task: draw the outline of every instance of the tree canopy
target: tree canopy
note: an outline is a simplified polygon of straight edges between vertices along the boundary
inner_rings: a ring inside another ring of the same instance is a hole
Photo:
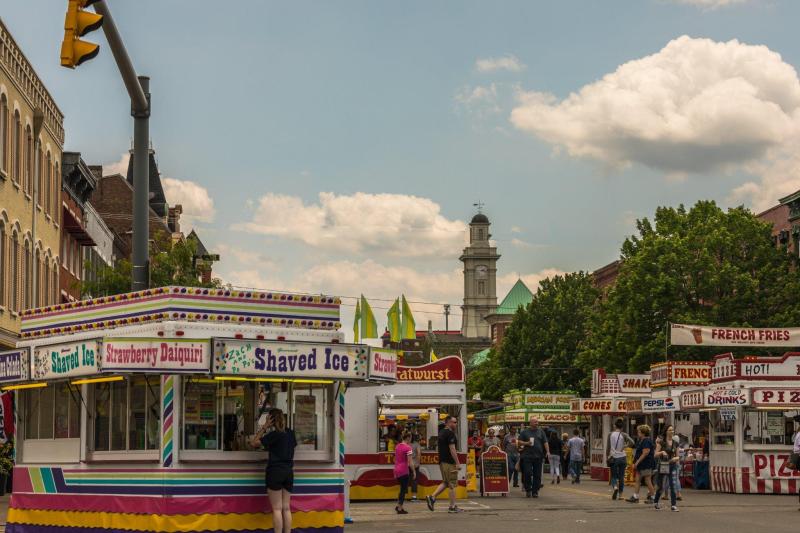
[[[172,285],[199,287],[221,287],[221,281],[215,278],[209,283],[203,283],[196,259],[196,242],[191,239],[172,241],[169,235],[157,235],[158,246],[151,249],[150,266],[150,287],[160,287]],[[120,259],[112,266],[102,265],[96,269],[80,283],[81,295],[88,297],[103,296],[131,292],[132,269],[130,260]]]

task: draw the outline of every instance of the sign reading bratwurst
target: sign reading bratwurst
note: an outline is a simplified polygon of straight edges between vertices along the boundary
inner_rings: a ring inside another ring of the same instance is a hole
[[[131,338],[104,338],[101,350],[101,370],[107,372],[124,372],[128,371],[143,372],[182,372],[207,373],[210,368],[210,342],[206,339],[191,339]]]
[[[671,324],[670,343],[674,345],[737,346],[768,346],[791,347],[800,346],[800,328],[796,327],[788,328],[748,328]]]
[[[368,347],[360,345],[330,343],[332,344],[287,341],[266,341],[239,339],[213,339],[213,373],[220,375],[236,375],[256,377],[324,379],[343,380],[367,380]]]
[[[405,382],[464,382],[464,367],[463,362],[460,357],[454,356],[442,357],[436,361],[425,365],[413,367],[403,366],[398,366],[398,381]]]

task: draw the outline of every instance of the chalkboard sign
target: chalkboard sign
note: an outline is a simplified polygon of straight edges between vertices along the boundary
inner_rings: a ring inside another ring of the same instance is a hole
[[[486,450],[481,456],[481,471],[484,493],[489,494],[501,493],[500,494],[509,492],[507,455],[498,446],[492,446]]]

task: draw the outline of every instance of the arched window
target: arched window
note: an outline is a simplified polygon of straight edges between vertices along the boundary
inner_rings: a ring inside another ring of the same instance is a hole
[[[25,133],[25,148],[24,169],[25,167],[24,176],[24,189],[26,193],[30,194],[32,189],[33,184],[32,179],[34,162],[33,157],[33,141],[32,132],[30,126],[27,126]]]
[[[7,170],[8,166],[7,160],[8,156],[8,103],[6,95],[2,94],[0,97],[0,169]]]
[[[56,304],[59,302],[58,283],[58,266],[57,262],[53,264],[51,272],[52,279],[51,286],[51,304]]]
[[[7,267],[6,252],[6,243],[5,226],[4,222],[0,219],[0,306],[6,306],[6,281],[9,276],[9,272],[6,271]]]
[[[41,298],[43,286],[42,280],[43,266],[40,250],[37,247],[35,254],[35,265],[36,273],[35,271],[36,285],[35,290],[33,290],[32,307],[41,307],[42,303]]]
[[[48,150],[45,160],[44,193],[42,202],[45,213],[49,213],[52,205],[51,194],[52,172],[52,161],[51,154]]]
[[[50,284],[50,261],[46,258],[43,264],[43,278],[44,282],[43,286],[40,291],[42,295],[42,301],[41,305],[44,306],[50,305],[49,301],[51,293]]]
[[[60,182],[60,165],[58,161],[54,161],[52,176],[53,183],[52,181],[53,201],[52,216],[55,223],[59,223],[60,207],[60,193],[61,189]]]
[[[42,199],[44,188],[43,175],[44,177],[43,161],[42,144],[41,146],[41,139],[38,144],[38,149],[35,151],[37,152],[35,156],[38,161],[38,174],[34,177],[37,181],[36,190],[36,196],[35,200],[38,205],[42,205]]]
[[[29,241],[26,240],[24,244],[24,254],[23,259],[24,261],[22,281],[23,285],[23,296],[22,309],[28,309],[32,307],[32,290],[33,280],[32,276],[33,272],[32,263],[32,250]]]
[[[19,276],[20,272],[19,256],[20,252],[19,247],[19,239],[18,234],[14,231],[11,244],[11,268],[10,307],[12,311],[19,311]]]
[[[22,134],[21,118],[18,110],[14,112],[14,125],[12,141],[12,176],[15,181],[19,182],[21,178],[21,156]]]

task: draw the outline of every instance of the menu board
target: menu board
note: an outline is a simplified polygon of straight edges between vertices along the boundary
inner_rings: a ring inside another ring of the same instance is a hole
[[[488,450],[481,455],[481,469],[483,488],[483,493],[499,493],[501,494],[509,492],[507,454],[505,453],[496,446],[491,446]]]

